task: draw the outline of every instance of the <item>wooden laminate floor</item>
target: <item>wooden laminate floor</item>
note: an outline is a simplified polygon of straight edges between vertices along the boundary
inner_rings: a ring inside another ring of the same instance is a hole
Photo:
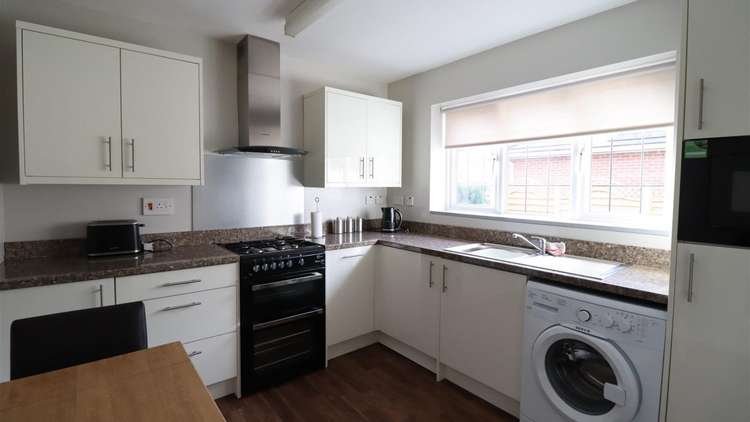
[[[228,422],[265,422],[340,421],[355,422],[359,421],[382,422],[397,421],[401,422],[426,421],[489,421],[511,422],[518,420],[447,381],[436,383],[432,373],[383,346],[377,344],[331,360],[328,368],[296,379],[280,386],[239,399],[229,396],[216,401]]]

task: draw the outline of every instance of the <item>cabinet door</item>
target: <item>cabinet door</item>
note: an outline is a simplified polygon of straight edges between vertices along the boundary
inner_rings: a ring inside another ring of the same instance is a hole
[[[746,135],[750,134],[750,3],[746,0],[690,0],[688,8],[687,63],[685,110],[685,139],[711,137]],[[703,79],[702,105],[698,86]],[[703,124],[702,130],[698,126],[702,106]]]
[[[199,64],[122,49],[122,81],[123,171],[124,177],[130,179],[152,179],[200,181],[201,177],[200,70]]]
[[[367,136],[367,100],[362,98],[335,92],[326,92],[325,124],[326,140],[325,150],[326,154],[326,184],[331,186],[342,185],[365,185],[365,168]]]
[[[675,290],[669,386],[667,408],[667,422],[712,421],[746,421],[750,412],[750,317],[750,250],[718,247],[680,243],[677,250],[677,270]],[[688,302],[688,296],[691,285],[691,266],[692,270],[692,298]]]
[[[401,187],[401,156],[402,134],[402,107],[400,103],[384,100],[368,99],[368,127],[367,150],[368,158],[366,175],[368,184],[380,187]]]
[[[374,328],[374,298],[373,294],[375,269],[374,262],[375,251],[368,247],[355,248],[326,252],[326,333],[327,345],[333,345],[372,332]]]
[[[97,280],[4,291],[0,293],[0,382],[8,381],[10,374],[10,327],[13,320],[57,313],[114,304],[114,279],[109,279]]]
[[[445,274],[445,285],[441,306],[440,359],[442,363],[516,400],[520,400],[520,369],[522,342],[524,305],[526,276],[455,262],[447,262]]]
[[[388,247],[379,247],[375,300],[375,325],[378,330],[432,357],[437,357],[437,353],[440,295],[438,276],[439,260],[416,253]],[[433,275],[430,279],[431,267]]]
[[[23,117],[23,135],[24,176],[72,178],[118,178],[122,176],[120,164],[120,64],[119,49],[103,45],[26,30],[21,30],[22,62],[19,66],[19,82],[22,86],[22,99],[19,103],[19,112]]]

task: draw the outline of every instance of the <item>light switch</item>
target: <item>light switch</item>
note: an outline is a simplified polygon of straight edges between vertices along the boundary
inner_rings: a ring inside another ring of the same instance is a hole
[[[415,203],[415,199],[413,195],[412,197],[411,195],[406,198],[406,206],[409,207],[414,207]]]

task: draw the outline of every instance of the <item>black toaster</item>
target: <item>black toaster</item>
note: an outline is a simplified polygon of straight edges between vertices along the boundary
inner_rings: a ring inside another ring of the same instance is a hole
[[[143,244],[140,232],[140,228],[145,225],[135,220],[108,220],[106,221],[98,221],[92,222],[87,225],[87,238],[86,243],[87,255],[91,257],[102,256],[132,254],[137,254],[143,252]]]

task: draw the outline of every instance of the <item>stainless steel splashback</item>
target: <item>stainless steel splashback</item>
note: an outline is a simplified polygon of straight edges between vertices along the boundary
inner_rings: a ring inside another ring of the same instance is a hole
[[[302,163],[298,161],[272,160],[214,154],[205,155],[206,185],[192,187],[193,199],[193,230],[202,230],[253,227],[294,224],[304,223],[304,189],[301,183],[302,173]]]

